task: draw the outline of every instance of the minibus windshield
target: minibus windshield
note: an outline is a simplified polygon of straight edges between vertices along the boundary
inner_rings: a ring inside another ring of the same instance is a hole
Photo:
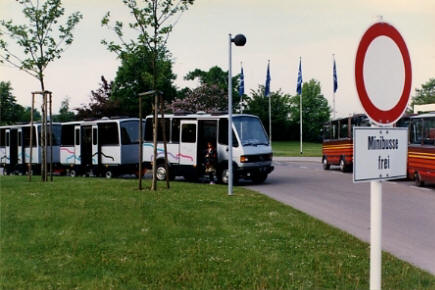
[[[236,129],[242,145],[246,146],[269,145],[269,141],[263,126],[262,126],[261,122],[258,118],[254,117],[246,116],[238,116],[233,118],[233,124]]]

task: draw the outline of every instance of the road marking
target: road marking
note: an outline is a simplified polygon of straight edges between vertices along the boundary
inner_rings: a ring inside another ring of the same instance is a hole
[[[420,187],[413,185],[409,186],[416,189],[418,189],[426,191],[432,191],[432,189],[428,188]]]
[[[301,166],[299,168],[303,169],[307,169],[309,168],[305,166]]]

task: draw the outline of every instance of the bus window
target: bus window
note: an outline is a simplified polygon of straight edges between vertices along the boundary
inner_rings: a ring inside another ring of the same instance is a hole
[[[0,147],[4,147],[5,145],[5,129],[0,129]]]
[[[81,130],[77,129],[75,131],[75,145],[80,145],[80,131]]]
[[[121,131],[121,142],[123,145],[138,144],[139,140],[139,122],[137,121],[125,121],[120,123]]]
[[[426,118],[428,119],[424,119],[424,126],[423,143],[427,145],[435,145],[435,118]]]
[[[228,145],[228,120],[226,119],[220,119],[219,122],[219,144],[226,145]],[[233,141],[233,147],[237,147],[239,146],[233,130],[232,139],[233,137],[232,143]]]
[[[421,144],[422,138],[423,123],[422,119],[416,119],[412,121],[411,126],[411,138],[410,142],[413,144]]]
[[[144,140],[148,142],[153,142],[153,119],[151,118],[147,118],[145,124],[145,136]]]
[[[72,125],[62,125],[61,134],[61,145],[66,146],[73,146],[74,144],[74,124],[70,124]]]
[[[107,145],[105,146],[110,145],[114,146],[115,145],[119,145],[119,139],[118,134],[117,123],[113,122],[114,123],[101,123],[98,125],[99,133],[99,139],[100,143],[102,146]]]
[[[179,142],[180,132],[180,119],[174,119],[176,118],[172,119],[172,126],[171,139],[170,139],[173,143],[177,143]]]
[[[331,127],[332,131],[332,138],[330,139],[338,139],[338,121],[335,121],[331,123],[332,129]]]
[[[164,124],[166,133],[166,141],[168,141],[170,136],[169,137],[170,127],[170,120],[167,118],[164,119],[164,123],[162,118],[159,118],[159,123],[157,141],[159,142],[163,142],[163,124]]]
[[[349,137],[348,132],[348,122],[347,124],[346,120],[342,120],[342,122],[340,124],[340,135],[339,133],[340,138],[347,138]]]
[[[182,129],[182,142],[187,143],[195,143],[196,141],[196,124],[183,124]]]
[[[323,125],[323,139],[326,140],[331,139],[331,133],[332,135],[331,129],[331,125],[330,123]]]

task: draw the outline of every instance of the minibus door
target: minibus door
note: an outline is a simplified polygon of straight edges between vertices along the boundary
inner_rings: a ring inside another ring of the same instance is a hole
[[[197,166],[197,134],[198,128],[196,120],[182,120],[180,123],[180,144],[178,157],[180,162],[178,163],[181,165],[190,165]]]
[[[80,133],[81,129],[79,125],[78,126],[74,126],[74,164],[77,165],[81,165],[81,160],[80,135],[81,135]]]
[[[12,168],[13,167],[17,165],[18,150],[17,141],[17,129],[7,129],[6,132],[6,155],[8,159],[9,157],[9,164]]]

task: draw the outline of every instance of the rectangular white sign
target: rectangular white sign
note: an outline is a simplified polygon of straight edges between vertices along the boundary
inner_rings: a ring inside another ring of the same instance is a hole
[[[356,182],[361,182],[379,180],[385,180],[405,178],[406,174],[408,143],[408,128],[385,128],[363,127],[354,127],[353,135],[354,139],[353,181]]]

